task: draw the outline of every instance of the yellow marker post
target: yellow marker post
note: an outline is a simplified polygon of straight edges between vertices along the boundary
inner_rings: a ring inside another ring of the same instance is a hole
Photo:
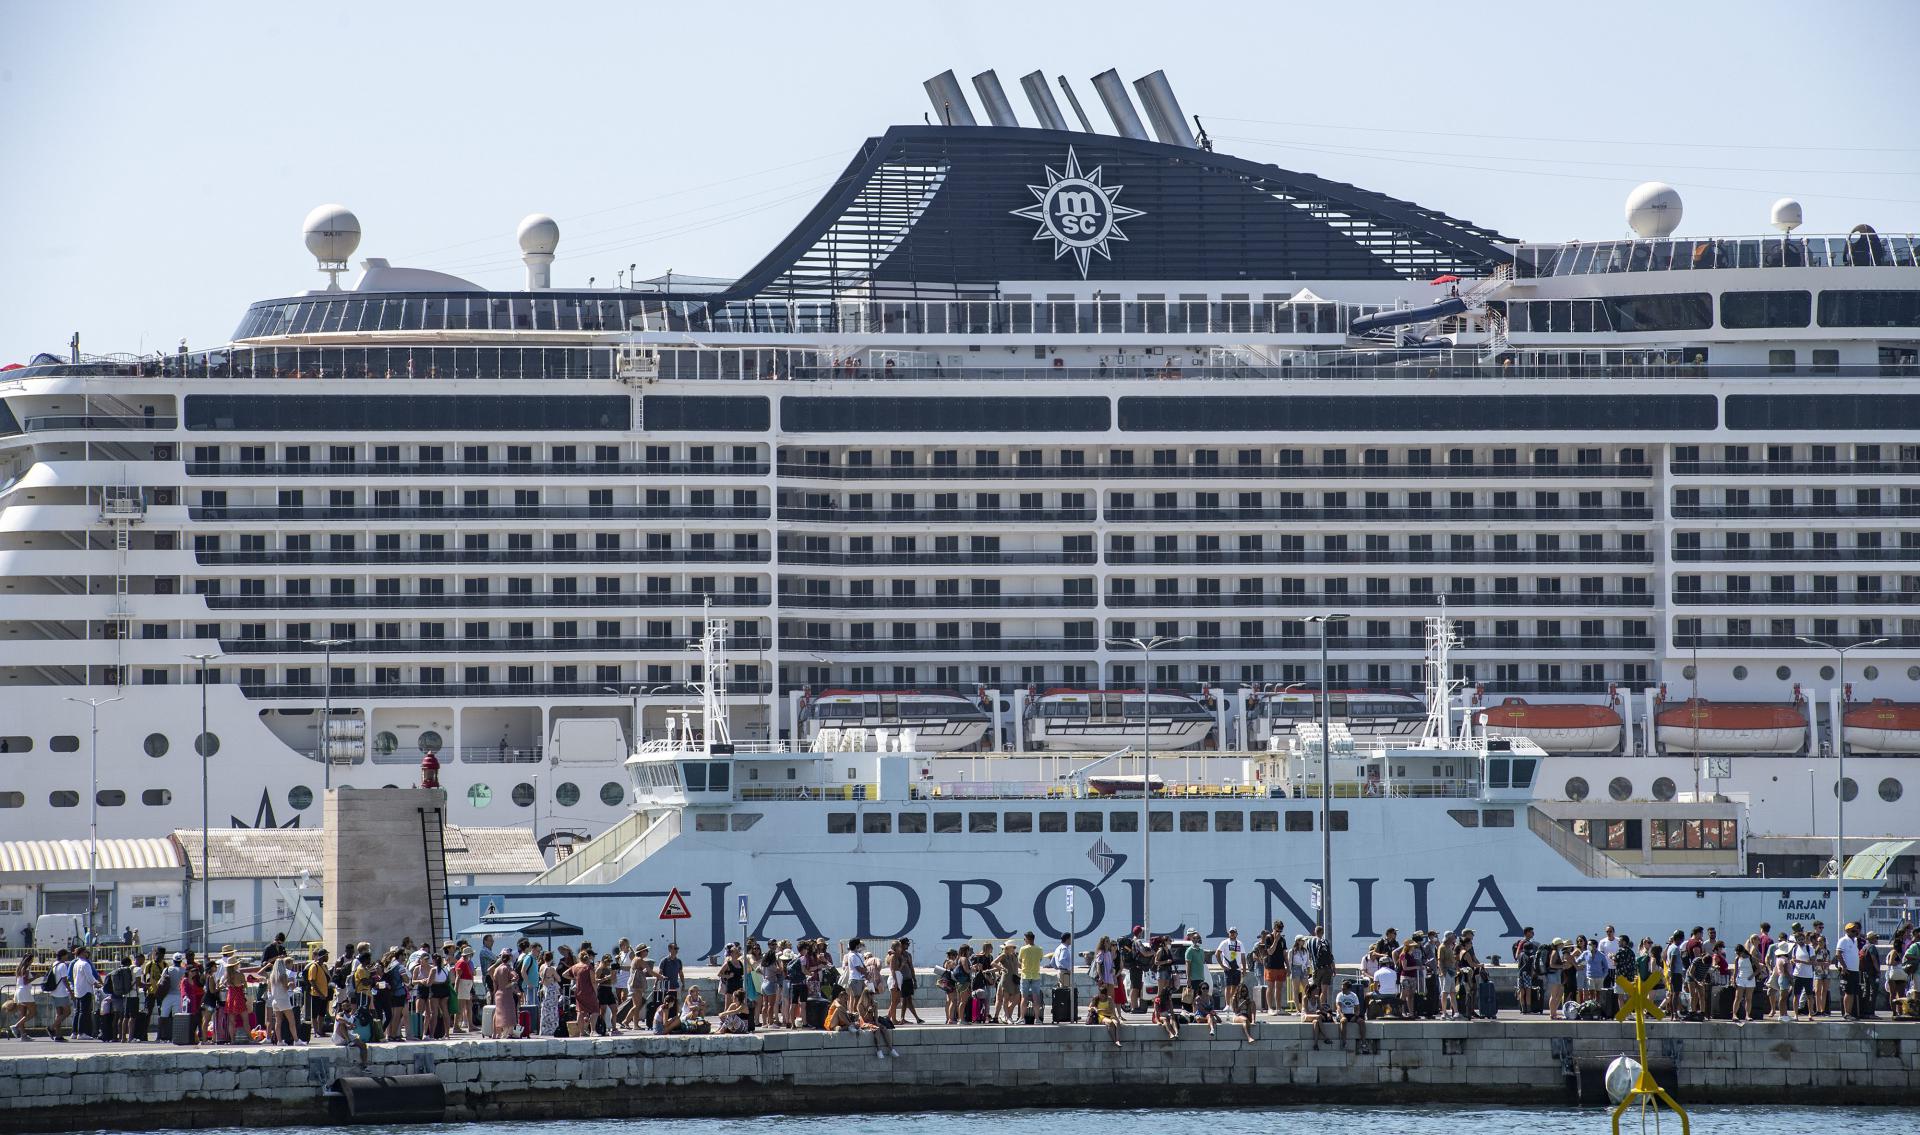
[[[1619,1135],[1621,1118],[1628,1106],[1638,1099],[1644,1108],[1650,1100],[1657,1106],[1663,1104],[1680,1118],[1682,1135],[1691,1135],[1688,1114],[1651,1076],[1646,1043],[1645,1020],[1648,1015],[1661,1020],[1665,1013],[1651,1001],[1650,993],[1662,983],[1657,972],[1645,978],[1616,976],[1616,984],[1627,996],[1615,1019],[1623,1021],[1631,1015],[1636,1025],[1639,1071],[1634,1085],[1612,1111],[1612,1132]]]

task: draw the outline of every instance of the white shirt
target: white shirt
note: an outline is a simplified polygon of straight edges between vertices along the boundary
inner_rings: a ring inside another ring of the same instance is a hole
[[[1849,972],[1857,972],[1860,966],[1860,948],[1858,942],[1849,935],[1842,934],[1835,949],[1835,954],[1842,968]]]
[[[1216,963],[1224,967],[1229,959],[1243,966],[1245,957],[1244,944],[1237,938],[1230,937],[1222,940],[1215,952]]]
[[[1065,943],[1060,943],[1051,953],[1048,960],[1049,967],[1063,973],[1072,973],[1075,965],[1071,946]]]
[[[72,977],[72,966],[70,962],[59,962],[54,965],[53,971],[55,978],[54,996],[71,996],[73,992]]]
[[[861,951],[853,950],[848,952],[843,959],[843,966],[846,972],[845,977],[848,982],[857,980],[864,983],[867,975],[866,968],[866,955]]]
[[[1814,955],[1812,948],[1805,943],[1795,944],[1793,952],[1794,964],[1793,977],[1798,978],[1811,978],[1815,976],[1812,960]]]
[[[1379,994],[1384,997],[1391,996],[1397,996],[1399,991],[1397,971],[1390,966],[1383,965],[1375,972],[1375,978]]]
[[[99,989],[99,981],[97,972],[89,959],[76,959],[72,966],[73,992],[76,997],[84,997],[97,993]]]

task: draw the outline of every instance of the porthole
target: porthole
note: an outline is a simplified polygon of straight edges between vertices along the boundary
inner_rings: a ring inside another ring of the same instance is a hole
[[[397,735],[390,731],[382,730],[375,735],[373,747],[377,755],[383,756],[390,755],[398,749],[398,740]]]
[[[609,781],[602,785],[599,794],[601,801],[609,807],[616,807],[623,803],[625,798],[625,787],[618,782]]]
[[[1690,680],[1696,678],[1696,667],[1690,664],[1682,667],[1681,676],[1685,679]]]
[[[1615,801],[1625,801],[1631,796],[1633,789],[1631,781],[1624,777],[1615,777],[1609,782],[1608,791],[1611,798]]]
[[[1894,778],[1885,778],[1878,784],[1878,792],[1882,800],[1890,803],[1895,802],[1901,798],[1903,791],[1900,781]]]
[[[164,734],[158,733],[152,733],[147,736],[143,743],[143,749],[149,757],[158,758],[165,756],[170,748],[170,742]]]
[[[79,745],[79,737],[72,735],[59,735],[51,738],[49,744],[51,751],[58,753],[72,753],[78,751]]]
[[[518,807],[529,807],[535,802],[535,789],[531,783],[523,782],[514,786],[511,793],[512,802]]]
[[[1844,802],[1851,802],[1858,796],[1858,784],[1851,776],[1838,781],[1834,790]]]
[[[77,791],[67,790],[55,790],[49,794],[49,804],[56,808],[70,808],[77,807],[79,800],[79,795]]]
[[[555,802],[564,807],[571,807],[577,804],[580,798],[580,788],[572,782],[563,782],[556,787],[554,796]]]
[[[114,807],[123,806],[126,802],[126,794],[123,790],[111,789],[101,789],[96,792],[96,804],[101,807]]]
[[[297,785],[288,790],[287,798],[289,806],[297,811],[304,810],[312,805],[314,798],[313,790],[309,786]]]
[[[33,739],[26,736],[0,736],[0,754],[22,754],[31,752],[33,748]]]
[[[220,748],[220,740],[217,734],[213,734],[209,732],[197,736],[194,743],[196,753],[203,757],[210,757],[216,755]]]
[[[1590,786],[1583,777],[1575,776],[1567,780],[1564,790],[1566,798],[1572,801],[1584,801],[1590,793]]]
[[[1742,665],[1735,665],[1732,670],[1732,677],[1736,680],[1744,680],[1748,675],[1748,670],[1746,666]]]
[[[469,805],[477,809],[486,807],[490,804],[493,797],[493,791],[488,785],[476,783],[469,786],[465,796]]]
[[[142,794],[142,804],[148,806],[165,806],[171,803],[171,790],[162,788],[145,790]]]
[[[1909,666],[1906,671],[1906,675],[1909,680],[1920,681],[1920,665]]]
[[[1878,678],[1879,671],[1876,665],[1868,665],[1863,668],[1863,677],[1867,680],[1873,680]]]
[[[1657,778],[1652,784],[1651,789],[1654,799],[1661,801],[1670,801],[1674,799],[1677,791],[1676,784],[1671,778],[1662,776]]]
[[[1824,665],[1818,670],[1819,676],[1822,680],[1832,680],[1835,675],[1835,669],[1830,665]]]
[[[25,804],[25,793],[18,791],[0,792],[0,809],[9,808],[23,808]]]
[[[435,730],[423,730],[418,736],[417,744],[419,749],[438,753],[443,746],[443,736]]]
[[[1776,669],[1776,678],[1783,681],[1790,679],[1792,673],[1791,668],[1783,665]]]

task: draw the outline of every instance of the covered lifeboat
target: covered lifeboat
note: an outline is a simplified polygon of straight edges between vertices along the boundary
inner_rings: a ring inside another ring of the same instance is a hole
[[[1858,752],[1897,753],[1920,753],[1920,705],[1895,702],[1889,699],[1875,699],[1868,704],[1849,707],[1843,715],[1845,740],[1851,749]]]
[[[1606,753],[1616,752],[1621,746],[1623,720],[1617,709],[1610,705],[1567,703],[1532,704],[1519,697],[1507,697],[1498,704],[1481,710],[1488,733],[1528,737],[1551,755]]]
[[[1656,716],[1657,741],[1669,751],[1685,752],[1796,753],[1805,747],[1808,723],[1803,709],[1794,703],[1722,703],[1691,699],[1662,708]]]

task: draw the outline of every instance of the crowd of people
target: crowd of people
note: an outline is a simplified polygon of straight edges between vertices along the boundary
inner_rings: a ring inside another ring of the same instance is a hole
[[[214,954],[127,951],[115,964],[97,964],[87,946],[58,950],[44,970],[31,951],[16,966],[10,1031],[22,1040],[37,1021],[54,1040],[173,1040],[179,1043],[295,1045],[318,1039],[349,1045],[459,1037],[674,1035],[810,1028],[862,1034],[881,1060],[897,1055],[892,1035],[899,1024],[925,1024],[923,1001],[951,1025],[1083,1022],[1104,1027],[1106,1042],[1123,1046],[1122,1025],[1140,1017],[1171,1039],[1187,1028],[1228,1029],[1252,1043],[1262,1015],[1310,1020],[1314,1044],[1364,1042],[1369,1019],[1468,1020],[1495,1016],[1508,971],[1520,1012],[1562,1020],[1612,1019],[1619,1003],[1615,977],[1657,978],[1666,1019],[1791,1020],[1920,1015],[1913,976],[1920,967],[1920,934],[1904,926],[1886,944],[1851,922],[1831,939],[1818,921],[1776,933],[1767,923],[1732,945],[1711,925],[1638,940],[1608,924],[1598,933],[1543,940],[1529,927],[1498,956],[1482,956],[1473,931],[1386,931],[1343,976],[1322,930],[1290,936],[1279,921],[1247,941],[1236,928],[1209,945],[1200,934],[1100,936],[1090,948],[1069,936],[1043,947],[1031,931],[1005,941],[959,944],[924,962],[906,937],[872,947],[861,939],[746,940],[703,962],[712,977],[696,982],[676,944],[661,951],[623,938],[608,949],[529,940],[351,945],[335,957],[322,947],[296,958],[281,934],[250,964],[229,944]]]

